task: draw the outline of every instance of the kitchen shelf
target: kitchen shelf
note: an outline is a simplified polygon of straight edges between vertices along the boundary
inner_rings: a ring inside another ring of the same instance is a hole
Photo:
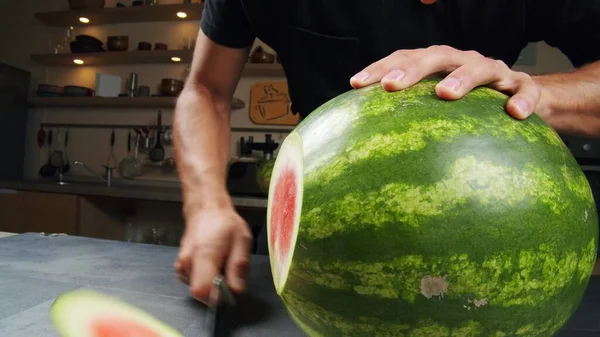
[[[281,64],[277,63],[268,64],[252,63],[247,63],[243,71],[243,75],[248,76],[285,76],[285,74]]]
[[[180,63],[188,63],[192,61],[193,50],[156,50],[154,51],[140,51],[104,52],[73,54],[69,53],[59,54],[44,54],[32,55],[30,59],[43,65],[56,67],[61,66],[88,66],[111,65],[151,64]],[[80,65],[74,63],[75,59],[83,60],[84,64]],[[182,60],[179,62],[173,62],[170,58],[177,57]]]
[[[186,64],[191,62],[193,55],[193,50],[167,50],[163,51],[135,51],[113,52],[107,52],[76,54],[67,53],[61,54],[40,54],[31,56],[32,60],[46,66],[57,67],[74,67],[89,66],[112,65],[151,64]],[[243,71],[243,75],[248,76],[286,76],[280,63],[260,64],[262,63],[247,63]],[[84,65],[79,65],[74,63],[75,58],[83,61]],[[182,60],[179,62],[173,62],[170,58],[177,57]]]
[[[176,21],[200,21],[204,6],[202,2],[197,4],[179,4],[129,7],[117,7],[81,10],[71,10],[50,12],[36,13],[35,17],[48,26],[55,27],[101,25],[127,23],[157,22]],[[177,12],[185,12],[188,16],[182,19],[177,16]],[[86,24],[79,21],[80,16],[87,18],[91,21]]]
[[[128,108],[175,108],[176,97],[87,97],[38,97],[36,96],[29,99],[30,106],[37,107],[102,107],[111,108],[115,107]],[[232,109],[240,109],[245,107],[245,102],[238,98],[234,98],[232,102]]]

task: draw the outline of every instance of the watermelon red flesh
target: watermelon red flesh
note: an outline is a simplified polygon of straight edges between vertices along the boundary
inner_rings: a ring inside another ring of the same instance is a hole
[[[115,317],[105,318],[95,320],[91,322],[91,329],[93,332],[93,337],[160,337],[162,335],[137,322]]]
[[[272,231],[271,243],[275,248],[279,256],[288,256],[290,252],[290,247],[293,233],[295,212],[296,196],[296,192],[297,188],[295,171],[290,167],[286,167],[281,173],[275,185],[274,196],[274,202],[272,210],[272,219],[271,217]]]
[[[276,288],[292,317],[310,336],[512,336],[547,337],[557,333],[578,306],[592,271],[597,251],[598,223],[595,204],[585,176],[557,134],[535,114],[524,121],[516,121],[504,112],[508,96],[485,88],[478,88],[459,101],[443,101],[435,96],[436,80],[426,80],[402,92],[386,93],[377,85],[349,92],[331,100],[315,111],[292,132],[290,146],[280,149],[273,178],[294,149],[302,148],[297,177],[300,205],[296,207],[295,238],[291,240],[288,269],[274,268]],[[285,202],[274,197],[273,180],[269,199]],[[271,217],[274,207],[270,202],[267,217]],[[280,261],[278,254],[271,254],[272,261]]]

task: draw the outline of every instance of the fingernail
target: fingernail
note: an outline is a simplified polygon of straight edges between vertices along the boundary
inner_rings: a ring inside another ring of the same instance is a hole
[[[405,77],[405,73],[403,71],[399,70],[393,70],[384,77],[385,79],[393,81],[400,81]]]
[[[457,79],[452,77],[447,77],[449,78],[444,79],[440,84],[445,87],[454,91],[455,91],[461,86],[461,82]]]
[[[360,81],[364,81],[368,79],[369,77],[369,73],[365,71],[362,71],[360,72],[354,76],[353,75],[353,79]]]
[[[513,102],[517,107],[521,113],[522,114],[526,116],[529,115],[529,111],[528,103],[524,100],[520,98],[516,98]]]

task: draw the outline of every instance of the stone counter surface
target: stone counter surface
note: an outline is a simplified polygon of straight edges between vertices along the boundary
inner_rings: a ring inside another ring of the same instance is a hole
[[[109,187],[101,183],[86,181],[79,181],[73,182],[67,185],[60,185],[53,181],[43,180],[34,180],[30,181],[0,181],[0,194],[5,193],[10,193],[11,190],[30,191],[71,194],[85,196],[102,196],[107,197],[170,202],[182,202],[181,191],[179,184],[171,183],[156,183],[145,185],[141,183],[137,183],[118,181],[113,182],[113,186]],[[267,202],[267,198],[232,196],[235,206],[266,209]]]
[[[212,336],[206,325],[207,308],[190,297],[187,287],[177,281],[172,267],[178,248],[68,236],[44,236],[33,232],[0,239],[0,336],[16,337],[57,337],[49,317],[49,308],[56,297],[64,292],[80,288],[96,290],[118,297],[149,312],[180,331],[187,337]],[[247,295],[238,299],[238,305],[233,314],[232,337],[300,337],[305,336],[290,318],[274,290],[267,256],[252,256]],[[600,337],[600,277],[594,276],[579,310],[557,337]]]

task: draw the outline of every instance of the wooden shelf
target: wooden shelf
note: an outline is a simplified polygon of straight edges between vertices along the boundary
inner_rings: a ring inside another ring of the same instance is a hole
[[[108,52],[77,54],[52,54],[32,55],[31,59],[36,62],[47,66],[58,67],[74,67],[89,66],[112,65],[151,64],[186,64],[191,62],[193,55],[193,50],[167,50],[165,51],[136,51],[114,52]],[[267,64],[251,63],[247,63],[243,71],[243,75],[248,76],[285,76],[284,70],[280,64],[276,63]],[[74,59],[79,59],[83,61],[84,65],[78,65],[74,63]],[[177,57],[182,60],[179,62],[173,62],[170,58]]]
[[[158,22],[173,21],[199,21],[202,15],[204,5],[200,3],[198,4],[180,4],[130,7],[121,8],[117,7],[96,9],[80,10],[71,10],[52,12],[36,13],[35,17],[48,26],[57,27],[79,26],[100,25],[127,23]],[[80,16],[90,19],[90,23],[85,24],[79,21]],[[179,12],[185,12],[187,17],[182,19],[175,15]]]
[[[110,65],[150,64],[184,64],[192,61],[193,50],[169,50],[147,51],[139,51],[134,51],[89,53],[75,54],[68,53],[62,54],[52,54],[32,55],[31,59],[41,64],[48,66],[87,66]],[[74,59],[78,59],[83,61],[84,65],[78,65],[74,63]],[[178,57],[182,60],[179,62],[174,62],[170,59],[174,57]]]
[[[269,64],[247,63],[243,71],[243,75],[248,76],[285,76],[284,70],[281,65],[277,63]]]
[[[131,108],[174,108],[176,101],[175,97],[91,97],[40,97],[34,96],[29,99],[30,106],[37,107],[82,107]],[[238,98],[234,98],[232,105],[232,109],[239,109],[245,107],[245,102]]]

